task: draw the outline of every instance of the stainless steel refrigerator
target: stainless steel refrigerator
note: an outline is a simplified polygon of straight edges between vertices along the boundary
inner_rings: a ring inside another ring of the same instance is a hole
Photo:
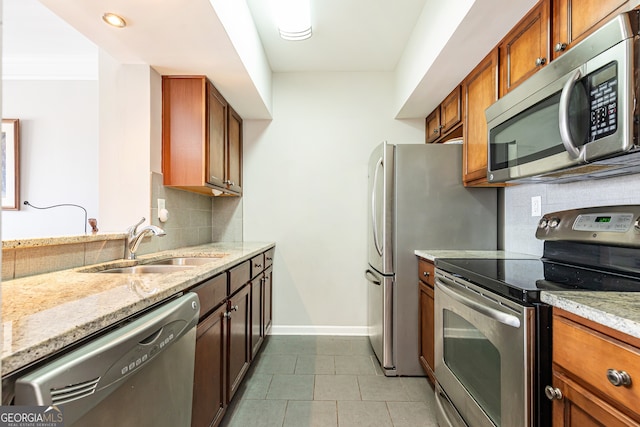
[[[394,144],[382,143],[372,153],[369,161],[368,266],[366,273],[367,281],[368,331],[370,342],[386,376],[423,376],[424,372],[419,364],[418,274],[417,259],[414,253],[416,249],[444,250],[449,249],[488,250],[497,249],[497,190],[490,188],[465,188],[462,184],[462,146],[458,144]]]

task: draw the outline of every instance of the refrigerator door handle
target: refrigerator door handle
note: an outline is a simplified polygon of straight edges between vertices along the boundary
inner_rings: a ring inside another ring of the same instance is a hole
[[[377,251],[380,256],[384,255],[383,254],[383,246],[380,245],[378,234],[377,214],[376,209],[376,187],[378,179],[378,174],[380,167],[384,167],[383,163],[383,159],[381,156],[376,165],[375,170],[372,189],[371,199],[372,207],[371,205],[373,233],[374,244]]]
[[[381,286],[381,281],[379,280],[378,279],[371,270],[367,269],[365,272],[365,276],[367,280],[375,285]]]

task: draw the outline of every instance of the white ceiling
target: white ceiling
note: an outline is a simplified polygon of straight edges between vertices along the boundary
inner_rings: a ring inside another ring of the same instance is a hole
[[[263,47],[267,62],[273,72],[317,71],[395,71],[423,11],[435,32],[444,22],[431,21],[431,12],[443,8],[440,0],[311,0],[313,35],[310,39],[296,42],[281,40],[267,8],[268,0],[246,0],[248,8],[238,0],[100,0],[4,0],[3,65],[13,62],[26,63],[41,57],[58,58],[58,65],[82,63],[81,58],[97,63],[97,45],[123,64],[149,64],[161,74],[203,74],[208,76],[239,113],[246,118],[270,118],[270,94],[264,94],[237,46],[244,43]],[[399,117],[424,117],[468,72],[535,1],[483,0],[457,0],[446,6],[453,15],[461,16],[463,29],[451,37],[455,45],[447,44],[449,55],[439,54],[411,94]],[[106,10],[124,16],[129,25],[124,29],[114,29],[102,23],[101,16]],[[485,18],[500,9],[503,18],[487,27]],[[419,40],[428,50],[430,40]],[[243,32],[234,31],[230,26],[243,28]],[[257,77],[270,80],[269,74]],[[10,67],[4,66],[5,77]],[[222,15],[221,8],[229,8]],[[458,50],[462,55],[450,54]]]
[[[313,36],[306,41],[287,41],[280,38],[269,8],[269,1],[261,0],[247,0],[249,7],[272,69],[275,72],[308,71],[394,71],[418,18],[427,0],[311,0],[311,7]]]

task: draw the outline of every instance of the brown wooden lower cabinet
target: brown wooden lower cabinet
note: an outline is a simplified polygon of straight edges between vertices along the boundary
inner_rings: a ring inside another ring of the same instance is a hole
[[[257,355],[264,339],[267,335],[271,326],[272,310],[272,260],[274,250],[273,248],[195,286],[191,291],[198,294],[201,305],[200,320],[197,327],[192,417],[191,427],[216,427],[220,424],[228,406],[241,383],[252,361]],[[251,263],[264,258],[267,268],[263,271],[261,266],[253,272],[254,278],[249,280],[252,269]]]
[[[252,280],[250,284],[251,290],[251,359],[253,360],[256,356],[262,343],[264,335],[262,328],[263,304],[263,297],[264,289],[262,276]]]
[[[269,333],[271,328],[272,322],[272,298],[273,268],[269,267],[264,271],[263,284],[263,305],[262,328],[262,334],[266,337]]]
[[[640,376],[640,339],[619,332],[560,309],[553,308],[553,369],[552,384],[545,389],[547,395],[553,398],[552,414],[553,418],[553,427],[580,427],[603,426],[609,427],[640,426],[640,390],[636,381]],[[616,377],[610,379],[609,370],[614,370],[620,375],[628,375],[629,382],[618,382]]]
[[[251,307],[250,295],[251,287],[248,283],[235,294],[229,298],[228,303],[228,364],[227,391],[228,397],[227,401],[230,402],[238,388],[249,366],[251,353],[250,349],[251,317],[250,319]]]
[[[222,305],[198,324],[196,335],[195,369],[193,397],[192,427],[207,427],[219,424],[225,412],[226,406],[226,335],[226,319],[227,305]]]
[[[420,349],[419,359],[424,371],[433,384],[435,383],[434,366],[435,357],[434,352],[434,264],[430,261],[422,258],[418,258],[419,276],[419,351]]]

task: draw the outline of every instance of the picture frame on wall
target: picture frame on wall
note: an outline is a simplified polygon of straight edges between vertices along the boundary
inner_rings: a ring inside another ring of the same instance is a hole
[[[2,152],[2,186],[1,190],[2,200],[2,210],[19,210],[19,185],[20,181],[19,142],[19,119],[2,119],[1,154]]]

